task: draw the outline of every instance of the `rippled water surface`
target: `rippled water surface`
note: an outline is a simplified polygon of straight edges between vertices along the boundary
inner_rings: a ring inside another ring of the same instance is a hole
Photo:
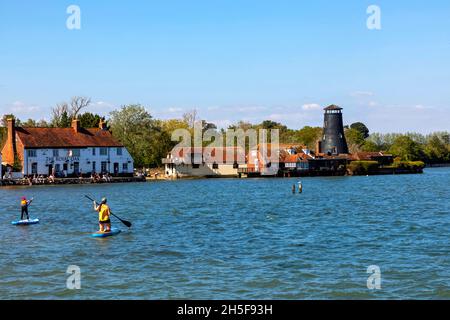
[[[450,168],[428,169],[423,175],[322,178],[302,178],[305,193],[293,195],[291,189],[298,179],[202,180],[125,184],[20,188],[0,188],[0,299],[243,299],[450,299]],[[123,230],[119,236],[106,239],[93,239],[89,235],[97,229],[97,218],[84,194],[91,194],[98,199],[107,195],[114,213],[134,223],[130,231],[114,219],[113,224]],[[14,227],[9,223],[21,214],[18,209],[21,195],[36,198],[29,213],[42,220],[38,226]],[[372,291],[367,289],[367,268],[373,264],[381,267],[382,290]],[[81,269],[81,290],[67,290],[68,265],[78,265]]]

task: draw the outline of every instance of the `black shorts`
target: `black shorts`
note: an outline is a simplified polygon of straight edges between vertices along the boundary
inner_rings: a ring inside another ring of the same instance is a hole
[[[109,220],[105,221],[99,221],[99,224],[108,224],[112,222]]]

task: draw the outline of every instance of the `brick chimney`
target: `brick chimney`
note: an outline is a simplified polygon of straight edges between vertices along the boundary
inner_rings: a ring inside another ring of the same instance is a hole
[[[81,129],[80,120],[76,119],[73,119],[72,122],[72,128],[74,129],[75,133],[79,133]]]
[[[102,119],[100,119],[99,126],[100,129],[103,130],[107,130],[107,126],[106,122]]]
[[[16,134],[15,119],[13,118],[8,118],[7,121],[7,128],[8,132],[7,141],[4,147],[2,152],[3,156],[3,161],[11,165],[15,164],[14,163],[16,152],[17,151],[16,146]]]
[[[316,147],[315,154],[317,155],[321,153],[322,146],[322,142],[323,141],[319,140],[316,143]]]

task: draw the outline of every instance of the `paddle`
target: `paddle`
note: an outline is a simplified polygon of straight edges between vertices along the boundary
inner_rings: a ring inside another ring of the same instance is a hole
[[[125,225],[129,228],[131,228],[132,224],[131,222],[124,220],[115,215],[114,213],[110,212],[111,216],[112,215],[119,220]],[[86,195],[85,196],[85,197],[94,202],[96,201],[94,200],[90,197]]]

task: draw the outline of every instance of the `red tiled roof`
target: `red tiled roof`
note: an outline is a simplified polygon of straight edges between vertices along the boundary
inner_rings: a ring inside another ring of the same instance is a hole
[[[298,153],[300,154],[291,155],[287,155],[280,159],[282,162],[289,163],[296,163],[298,162],[307,161],[306,159],[307,155],[302,153]]]
[[[123,144],[116,140],[109,131],[96,128],[89,129],[81,128],[77,134],[73,128],[16,128],[16,133],[23,144],[25,148],[73,148],[96,147],[123,147]]]
[[[331,105],[323,109],[326,110],[340,110],[344,109],[336,105]]]

